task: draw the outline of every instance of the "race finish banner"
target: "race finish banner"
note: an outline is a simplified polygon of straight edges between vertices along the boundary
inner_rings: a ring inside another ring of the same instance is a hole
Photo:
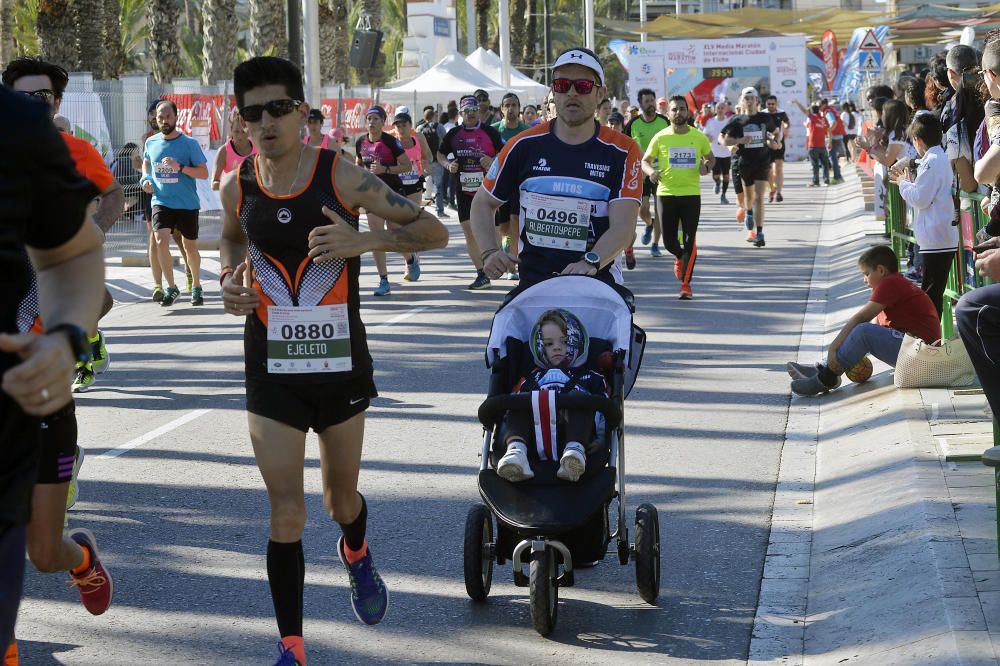
[[[692,108],[700,108],[701,104],[727,99],[735,104],[743,87],[754,86],[763,97],[774,93],[778,98],[780,107],[788,114],[793,131],[787,142],[786,155],[792,160],[805,158],[804,132],[794,130],[802,127],[803,115],[790,101],[796,99],[805,105],[807,98],[807,62],[805,36],[705,39],[685,39],[643,42],[609,41],[609,47],[619,59],[627,73],[629,99],[635,102],[638,89],[650,87],[660,96],[685,95]]]

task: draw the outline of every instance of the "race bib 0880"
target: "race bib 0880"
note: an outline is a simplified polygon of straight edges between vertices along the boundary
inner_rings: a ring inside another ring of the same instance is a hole
[[[530,192],[522,194],[521,203],[526,238],[533,246],[576,251],[586,251],[590,222],[590,201]]]
[[[272,374],[290,374],[344,372],[352,369],[350,333],[347,304],[334,305],[291,307],[268,306],[267,358],[267,371]]]

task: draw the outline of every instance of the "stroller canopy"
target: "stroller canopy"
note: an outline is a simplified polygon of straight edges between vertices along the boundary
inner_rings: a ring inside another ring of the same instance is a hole
[[[610,286],[595,278],[583,276],[558,276],[540,282],[523,291],[499,310],[494,317],[486,352],[486,365],[491,366],[506,354],[506,338],[512,337],[528,343],[533,326],[538,318],[548,309],[559,308],[572,312],[581,322],[591,338],[600,338],[609,342],[614,350],[622,349],[626,351],[625,367],[632,367],[630,356],[633,352],[633,322],[631,310],[621,295]]]

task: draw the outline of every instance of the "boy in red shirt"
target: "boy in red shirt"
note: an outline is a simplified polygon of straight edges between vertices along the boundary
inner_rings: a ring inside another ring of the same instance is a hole
[[[893,250],[884,244],[869,249],[862,254],[858,263],[866,284],[872,289],[871,299],[846,322],[828,350],[826,363],[817,363],[814,368],[791,362],[786,365],[792,379],[791,388],[796,395],[816,395],[837,388],[841,382],[840,376],[870,354],[894,368],[904,334],[910,334],[932,344],[941,338],[940,324],[933,303],[924,291],[898,273],[898,260]]]

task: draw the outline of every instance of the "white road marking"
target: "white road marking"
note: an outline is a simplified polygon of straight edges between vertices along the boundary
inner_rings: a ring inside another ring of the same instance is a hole
[[[380,329],[384,327],[386,328],[403,321],[407,319],[431,308],[431,306],[421,306],[398,315],[370,328],[372,331]]]
[[[937,420],[939,413],[939,402],[932,402],[931,407],[931,420]]]
[[[97,456],[98,459],[106,459],[115,458],[131,450],[155,439],[212,411],[211,409],[199,409],[188,413],[149,432],[119,446],[105,452]]]

